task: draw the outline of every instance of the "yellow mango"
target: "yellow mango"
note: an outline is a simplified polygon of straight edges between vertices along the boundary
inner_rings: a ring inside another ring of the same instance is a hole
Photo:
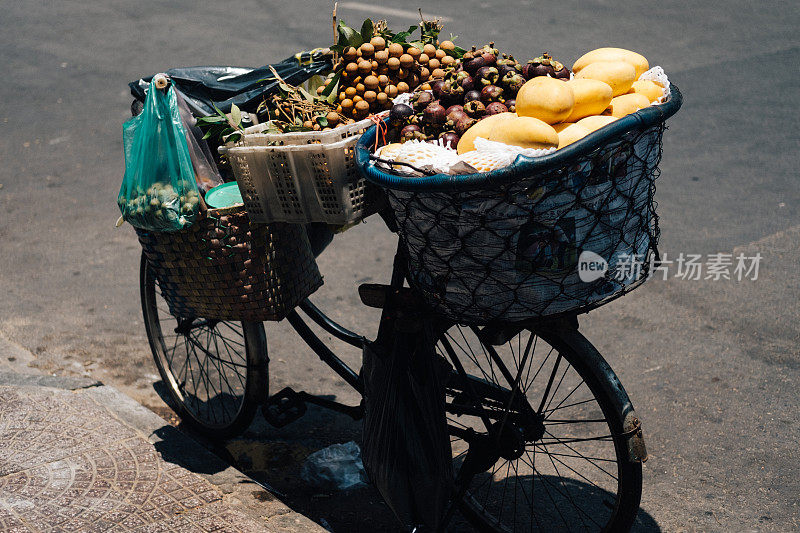
[[[506,120],[513,119],[518,116],[514,113],[506,112],[508,113],[500,113],[483,119],[468,129],[461,138],[457,146],[457,153],[460,154],[475,150],[474,142],[477,137],[488,138],[493,128],[496,124]]]
[[[633,83],[629,93],[637,93],[646,96],[649,100],[649,102],[653,102],[662,97],[664,93],[664,88],[657,82],[650,80],[638,80]]]
[[[636,93],[631,94],[626,94],[613,98],[608,108],[604,114],[619,118],[635,112],[650,105],[650,102],[646,96]]]
[[[587,128],[575,123],[561,123],[553,126],[557,133],[559,141],[558,146],[559,149],[579,140],[589,134],[590,132]]]
[[[525,148],[544,149],[558,146],[559,138],[554,127],[534,117],[519,117],[506,121],[501,121],[494,126],[488,140]]]
[[[588,117],[579,120],[575,125],[580,126],[592,132],[593,132],[617,120],[617,117],[602,115],[596,115]]]
[[[574,122],[585,117],[602,113],[608,106],[613,98],[611,86],[601,80],[588,79],[573,79],[567,82],[573,92],[575,103],[571,114],[567,117],[566,122]]]
[[[587,65],[574,75],[576,79],[593,79],[605,82],[611,86],[613,96],[618,96],[627,93],[637,79],[635,68],[628,63],[621,61],[600,61]]]
[[[541,76],[532,79],[525,83],[519,91],[516,100],[516,111],[519,116],[536,118],[549,124],[553,124],[564,121],[572,112],[575,102],[572,90],[566,82],[545,76]]]
[[[649,69],[649,64],[647,59],[642,55],[632,51],[620,48],[612,48],[608,47],[594,50],[587,53],[582,56],[573,64],[572,71],[576,74],[589,64],[601,61],[623,61],[634,66],[636,79]]]

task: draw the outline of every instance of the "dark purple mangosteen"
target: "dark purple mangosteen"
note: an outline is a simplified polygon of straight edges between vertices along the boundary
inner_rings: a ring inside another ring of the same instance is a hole
[[[428,105],[423,112],[423,122],[428,125],[437,126],[443,124],[446,120],[446,109],[440,104],[435,102]]]
[[[504,92],[502,88],[495,85],[489,85],[484,87],[481,91],[481,101],[486,105],[492,102],[499,102],[503,100],[503,94]]]
[[[460,136],[454,132],[445,132],[439,135],[439,140],[443,146],[454,149],[456,148],[460,140]]]
[[[491,102],[486,108],[486,115],[489,116],[507,112],[509,111],[506,105],[502,103],[498,102]]]
[[[463,136],[463,134],[478,121],[466,115],[461,118],[455,123],[454,128],[457,134]]]
[[[464,106],[464,110],[471,118],[478,119],[484,116],[486,110],[484,105],[481,100],[473,100],[468,102]]]
[[[419,93],[412,98],[412,104],[416,112],[422,112],[428,105],[434,101],[434,96],[430,92],[424,91]]]
[[[465,95],[464,99],[465,103],[467,103],[471,101],[480,100],[480,91],[474,90],[469,90]]]
[[[405,141],[410,140],[417,139],[423,136],[422,130],[419,126],[411,124],[406,126],[401,130],[400,135],[401,141]]]
[[[499,80],[499,70],[495,67],[483,67],[478,70],[475,76],[476,81],[480,86],[495,85]]]
[[[396,104],[392,106],[390,113],[390,123],[398,125],[404,123],[414,115],[414,109],[408,105],[402,104]]]

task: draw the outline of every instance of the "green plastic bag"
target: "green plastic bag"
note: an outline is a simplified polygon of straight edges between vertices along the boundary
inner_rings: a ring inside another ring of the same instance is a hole
[[[199,213],[201,200],[186,139],[186,134],[179,111],[174,88],[170,85],[165,92],[153,86],[148,92],[142,113],[123,124],[123,140],[125,155],[125,173],[118,199],[123,219],[135,227],[151,231],[172,232],[187,228],[193,223]]]

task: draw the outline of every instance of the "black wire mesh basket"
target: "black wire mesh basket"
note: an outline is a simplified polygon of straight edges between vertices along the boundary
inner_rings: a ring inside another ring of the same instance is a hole
[[[376,134],[375,127],[363,134],[357,148],[357,161],[366,178],[385,189],[390,205],[389,217],[393,218],[404,248],[410,284],[422,294],[431,308],[458,323],[478,325],[501,321],[519,321],[589,311],[636,288],[647,279],[650,266],[658,259],[659,228],[654,197],[666,120],[680,108],[682,97],[674,84],[668,101],[622,118],[571,145],[546,156],[531,158],[520,156],[511,166],[488,173],[413,177],[378,168],[370,157]]]

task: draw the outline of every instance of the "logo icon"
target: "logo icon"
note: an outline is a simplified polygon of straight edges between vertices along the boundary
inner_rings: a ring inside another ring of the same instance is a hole
[[[596,253],[591,251],[584,251],[579,255],[578,266],[579,279],[587,284],[603,277],[608,270],[608,262],[602,257]]]

